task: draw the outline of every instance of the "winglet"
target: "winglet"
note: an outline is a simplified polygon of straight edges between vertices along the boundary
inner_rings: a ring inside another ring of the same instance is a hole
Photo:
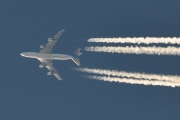
[[[57,73],[54,73],[54,75],[58,80],[62,80],[61,76]]]
[[[59,39],[59,38],[64,31],[64,29],[60,31],[52,38],[55,40]]]

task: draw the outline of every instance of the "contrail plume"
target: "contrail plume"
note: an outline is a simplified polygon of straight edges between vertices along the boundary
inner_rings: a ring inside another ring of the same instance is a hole
[[[97,46],[93,47],[93,46],[89,47],[85,47],[86,52],[87,51],[96,52],[101,52],[116,53],[134,54],[141,54],[156,55],[180,55],[180,48],[170,46],[165,48],[166,47],[154,47],[156,46],[150,47],[137,47],[139,46],[133,47],[134,46],[127,47],[129,46],[123,47],[117,47],[109,46],[111,47],[102,46],[104,47]]]
[[[180,83],[176,83],[168,82],[160,81],[146,80],[129,79],[125,78],[112,77],[102,76],[89,76],[88,78],[99,80],[107,81],[112,82],[128,83],[133,84],[139,84],[146,85],[161,86],[168,86],[173,87],[180,86]]]
[[[114,70],[100,69],[83,68],[82,68],[77,68],[79,69],[75,69],[82,72],[97,74],[111,76],[121,77],[128,78],[143,80],[149,80],[164,81],[176,83],[180,83],[180,76],[165,75],[155,74],[148,74],[144,73],[132,72],[118,71]]]
[[[92,38],[87,41],[90,42],[96,42],[111,43],[128,43],[139,44],[143,43],[144,44],[154,44],[152,43],[157,44],[161,43],[166,44],[180,44],[180,38],[173,37],[173,38],[168,37],[166,38],[161,37],[161,38],[152,37],[148,37],[144,38],[145,37],[132,38],[129,37],[125,38]]]

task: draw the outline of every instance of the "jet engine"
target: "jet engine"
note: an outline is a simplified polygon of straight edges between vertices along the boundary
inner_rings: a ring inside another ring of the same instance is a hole
[[[40,45],[40,48],[44,48],[44,45]]]
[[[53,40],[52,38],[48,38],[48,40],[49,42]]]
[[[52,75],[52,72],[47,72],[47,75]]]
[[[39,68],[43,68],[45,66],[41,64],[40,63]]]

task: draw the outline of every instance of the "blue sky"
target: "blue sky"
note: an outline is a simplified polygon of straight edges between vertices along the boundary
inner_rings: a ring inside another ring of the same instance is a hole
[[[180,2],[176,0],[110,0],[94,0],[88,1],[80,0],[76,1],[70,0],[56,0],[50,1],[46,0],[42,1],[38,0],[25,1],[21,0],[13,1],[8,1],[2,0],[0,6],[0,12],[1,18],[0,22],[1,44],[1,64],[0,87],[0,119],[7,120],[11,119],[20,120],[51,120],[49,119],[57,120],[61,119],[66,120],[118,120],[122,119],[129,120],[150,120],[154,119],[163,120],[179,120],[180,116],[179,112],[180,108],[180,104],[179,87],[174,88],[168,87],[153,86],[135,85],[87,79],[83,77],[84,73],[77,72],[71,69],[78,67],[71,61],[54,61],[53,63],[57,70],[64,79],[63,81],[58,81],[54,76],[47,76],[47,69],[39,69],[40,62],[34,59],[27,59],[20,56],[20,52],[32,51],[37,52],[40,50],[39,45],[47,44],[47,39],[54,36],[60,29],[66,29],[54,48],[52,52],[70,54],[80,46],[83,50],[85,46],[96,45],[103,45],[105,44],[89,43],[85,42],[90,38],[101,37],[168,37],[179,37],[180,19]],[[82,67],[97,68],[149,73],[162,74],[179,75],[180,60],[179,56],[164,56],[119,54],[97,53],[82,51],[81,61]]]

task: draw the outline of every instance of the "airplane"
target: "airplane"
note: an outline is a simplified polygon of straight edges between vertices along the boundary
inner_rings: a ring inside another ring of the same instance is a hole
[[[49,41],[45,46],[41,45],[40,46],[41,50],[38,52],[26,52],[20,53],[21,56],[30,58],[34,58],[38,59],[41,63],[39,66],[39,68],[47,67],[46,68],[50,71],[46,74],[49,75],[54,75],[58,80],[62,80],[61,76],[59,75],[57,71],[53,66],[52,60],[67,60],[71,59],[72,60],[79,66],[80,66],[79,56],[83,53],[80,53],[81,49],[82,48],[78,48],[72,55],[62,54],[52,54],[52,50],[55,44],[63,32],[65,30],[63,30],[59,31],[53,38],[48,38],[48,42]]]

